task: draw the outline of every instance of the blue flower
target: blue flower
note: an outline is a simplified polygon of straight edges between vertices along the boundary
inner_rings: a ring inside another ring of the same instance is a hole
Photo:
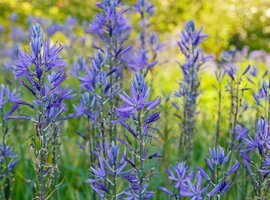
[[[206,194],[207,190],[209,186],[208,184],[206,187],[202,188],[202,176],[200,172],[198,172],[197,175],[196,181],[196,185],[193,185],[192,181],[191,183],[191,179],[187,179],[187,188],[182,188],[180,192],[180,195],[183,196],[187,196],[191,198],[193,200],[203,200],[203,195]]]
[[[120,155],[120,147],[119,145],[115,145],[114,142],[113,142],[107,151],[106,157],[105,159],[102,155],[98,155],[98,159],[99,161],[98,165],[94,167],[94,166],[90,167],[90,170],[93,176],[93,178],[89,179],[86,180],[87,183],[91,185],[91,186],[101,197],[105,195],[104,193],[109,193],[109,189],[105,186],[104,182],[108,182],[109,184],[113,184],[112,182],[113,176],[116,176],[117,180],[119,178],[125,178],[129,171],[125,169],[127,164],[126,157],[126,152],[125,150],[121,156]]]
[[[161,100],[158,96],[156,99],[149,101],[147,100],[150,92],[150,87],[149,89],[146,83],[141,84],[140,86],[138,83],[134,77],[134,83],[130,84],[130,88],[131,96],[124,92],[124,93],[119,95],[122,100],[123,100],[125,104],[119,108],[116,109],[116,114],[122,117],[122,118],[126,118],[141,110],[145,108],[148,112],[149,111],[153,109],[159,105],[161,101]],[[149,121],[154,121],[152,116],[148,116],[148,119],[152,118],[153,119]],[[156,115],[160,115],[157,112]],[[138,89],[138,84],[139,86],[139,88]]]
[[[4,176],[8,176],[8,173],[16,166],[17,162],[16,157],[17,159],[17,154],[15,154],[10,146],[6,145],[7,146],[0,145],[0,165],[2,166],[0,172],[0,180],[2,180]],[[5,166],[6,164],[7,161],[7,166]]]
[[[173,173],[169,168],[167,169],[168,177],[173,183],[176,189],[177,188],[183,188],[187,187],[187,179],[189,179],[189,176],[188,169],[185,165],[184,163],[178,163],[174,169],[174,170],[176,174]]]
[[[228,161],[230,155],[230,151],[226,156],[224,150],[222,147],[217,148],[219,149],[213,148],[212,149],[210,148],[209,150],[211,158],[211,162],[216,165],[220,165]]]

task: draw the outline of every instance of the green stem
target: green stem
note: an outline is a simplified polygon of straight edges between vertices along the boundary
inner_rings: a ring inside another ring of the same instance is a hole
[[[40,185],[40,198],[41,200],[45,200],[45,187],[43,174],[44,172],[44,159],[45,143],[45,139],[46,141],[44,130],[43,132],[43,127],[42,122],[38,125],[41,126],[37,129],[39,129],[40,142],[41,146],[39,150],[39,161],[40,161],[39,165],[39,169]]]
[[[43,89],[45,88],[44,77],[41,77],[41,79],[39,79],[39,83],[40,87],[39,96],[40,109],[39,111],[40,115],[39,116],[39,120],[36,128],[38,137],[40,142],[40,147],[41,148],[37,149],[37,155],[39,155],[39,164],[38,168],[39,172],[39,178],[40,184],[39,182],[40,190],[39,199],[41,200],[45,200],[46,198],[45,185],[44,176],[43,178],[45,160],[46,146],[46,134],[44,130],[44,127],[46,120],[45,118],[46,106],[43,99]],[[41,58],[37,58],[37,63],[38,61],[41,65],[40,59],[41,61]]]
[[[216,184],[218,184],[219,178],[219,165],[216,165]],[[216,197],[217,200],[219,200],[218,194]]]
[[[57,174],[58,166],[57,162],[58,152],[58,144],[57,140],[59,129],[59,127],[54,127],[53,139],[52,143],[53,147],[52,145],[53,151],[53,188],[52,188],[54,192],[54,200],[57,200],[58,198],[58,191],[57,187],[58,181],[58,172]]]
[[[116,166],[116,162],[115,160],[114,167],[113,182],[113,200],[117,200],[117,178],[116,169],[117,171]]]
[[[221,81],[219,81],[219,85],[218,98],[218,116],[216,130],[216,140],[215,147],[217,148],[219,144],[220,133],[221,117],[221,111],[222,95],[222,88]]]
[[[141,117],[141,111],[139,111],[138,114],[138,121],[139,137],[139,141],[140,145],[139,152],[139,171],[138,175],[139,179],[139,200],[143,200],[143,190],[144,168],[144,137],[142,132]]]
[[[183,114],[182,121],[180,125],[181,127],[182,125],[182,127],[181,131],[182,129],[181,135],[179,139],[178,152],[178,157],[180,160],[181,154],[183,149],[185,149],[185,143],[186,139],[185,141],[187,135],[186,130],[187,124],[186,126],[187,122],[186,124],[187,109],[186,96],[185,94],[184,101],[184,109]]]

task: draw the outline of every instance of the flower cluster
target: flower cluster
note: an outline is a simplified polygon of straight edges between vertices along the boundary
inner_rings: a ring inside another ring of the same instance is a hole
[[[206,180],[210,181],[213,186],[214,187],[212,191],[208,193],[208,196],[211,196],[215,194],[220,195],[224,193],[231,187],[231,183],[229,181],[229,176],[236,172],[240,165],[240,161],[236,161],[229,169],[230,159],[230,151],[226,156],[224,149],[221,147],[217,148],[209,149],[210,154],[210,158],[207,158],[207,163],[208,167],[215,178],[215,180],[211,180],[210,176],[208,176],[206,172],[200,167],[198,167],[198,169],[202,175]]]
[[[257,104],[265,109],[267,113],[267,110],[269,106],[270,102],[269,98],[270,100],[269,90],[270,92],[270,79],[268,79],[268,81],[265,79],[264,78],[262,85],[257,94],[253,93],[253,96],[256,101]]]
[[[89,154],[91,165],[92,167],[96,162],[101,152],[103,152],[104,159],[106,159],[106,151],[108,144],[110,144],[109,140],[113,140],[111,136],[109,127],[110,125],[110,111],[111,107],[110,102],[111,98],[118,92],[118,86],[110,84],[110,79],[114,74],[116,72],[116,68],[111,69],[110,71],[106,72],[108,56],[103,54],[100,49],[97,54],[91,59],[92,63],[91,68],[89,68],[84,59],[78,59],[78,63],[74,65],[73,72],[72,70],[73,75],[78,75],[78,80],[80,81],[81,91],[80,103],[77,105],[73,104],[74,112],[67,117],[77,118],[82,117],[86,120],[87,127],[83,130],[77,132],[83,139],[83,144],[80,142],[79,144],[82,149]],[[86,147],[90,150],[85,151]]]
[[[154,134],[157,130],[156,125],[152,126],[159,118],[160,112],[151,113],[151,111],[159,105],[162,100],[158,97],[153,100],[149,101],[148,97],[150,93],[150,89],[144,79],[142,74],[136,73],[134,77],[133,83],[130,84],[130,96],[126,93],[120,94],[120,97],[124,103],[123,105],[116,109],[115,114],[120,118],[111,122],[114,123],[120,123],[132,136],[132,140],[128,139],[128,136],[125,136],[126,140],[119,138],[119,141],[126,146],[129,150],[131,157],[127,157],[126,159],[131,166],[132,170],[128,176],[125,176],[125,179],[130,183],[130,187],[125,192],[128,198],[135,199],[148,199],[154,196],[152,192],[148,191],[150,175],[153,173],[147,170],[146,165],[150,159],[157,157],[158,158],[160,157],[158,153],[155,153],[148,156],[149,148],[149,144],[153,138],[155,138]]]
[[[86,32],[91,33],[99,38],[91,47],[98,50],[97,54],[91,58],[92,64],[90,69],[83,59],[79,59],[72,72],[74,74],[78,76],[82,90],[81,100],[79,105],[74,105],[75,113],[70,116],[75,117],[85,116],[87,119],[87,130],[84,130],[85,135],[78,132],[89,146],[91,166],[91,172],[98,166],[102,169],[102,165],[107,161],[111,160],[110,155],[106,152],[109,148],[112,151],[119,147],[116,145],[116,129],[111,122],[113,115],[113,107],[119,100],[115,95],[120,91],[121,85],[121,79],[122,71],[126,65],[125,57],[131,48],[131,45],[126,45],[129,35],[131,27],[125,14],[126,10],[120,0],[104,0],[100,3],[96,3],[101,12],[97,13],[95,18],[90,24]],[[91,186],[95,192],[102,196],[111,191],[110,197],[116,199],[119,194],[116,190],[116,180],[117,172],[113,175],[109,174],[108,170],[103,171],[107,177],[100,181],[90,181]],[[97,173],[91,173],[91,180],[96,180]],[[117,168],[117,162],[111,163],[111,169]],[[114,177],[112,182],[108,181],[110,176]],[[95,198],[95,193],[92,197]]]
[[[139,34],[139,42],[140,46],[135,50],[134,50],[133,54],[134,55],[129,58],[128,59],[128,63],[130,68],[141,73],[146,77],[146,76],[151,69],[158,63],[157,58],[158,52],[161,51],[164,45],[160,43],[158,35],[150,30],[151,25],[150,21],[152,16],[154,15],[154,11],[155,9],[152,3],[147,1],[148,0],[138,0],[133,8],[133,9],[137,14],[138,12],[140,17],[139,26],[140,27]]]
[[[270,164],[269,160],[270,156],[269,152],[270,148],[270,138],[269,125],[266,119],[260,118],[257,123],[257,129],[254,133],[254,135],[248,135],[248,137],[244,138],[245,147],[241,151],[241,155],[243,159],[246,168],[253,184],[254,194],[254,198],[268,198],[268,189],[267,182],[269,182]],[[256,161],[259,160],[259,162]]]
[[[143,121],[142,120],[144,126],[143,130],[145,136],[151,124],[159,119],[159,116],[160,112],[155,112],[157,113],[147,115],[147,113],[159,105],[161,101],[161,100],[158,96],[156,99],[149,101],[147,100],[149,96],[150,92],[150,88],[148,88],[147,84],[144,79],[143,76],[138,73],[136,73],[134,77],[134,82],[130,84],[130,90],[131,96],[124,92],[124,93],[119,95],[122,100],[123,100],[124,104],[120,107],[116,109],[116,113],[115,114],[120,117],[119,118],[118,120],[113,121],[113,123],[121,123],[121,125],[125,127],[135,138],[139,137],[137,132],[132,129],[128,123],[126,123],[127,119],[131,119],[137,121],[139,120],[137,114],[142,115],[140,114],[146,115],[146,116]]]
[[[125,44],[129,37],[131,27],[129,24],[128,20],[124,15],[126,11],[123,7],[124,6],[121,2],[121,0],[104,0],[97,4],[98,8],[102,9],[102,12],[96,14],[96,18],[91,22],[89,28],[86,32],[92,33],[98,36],[102,42],[104,47],[98,47],[96,44],[92,47],[99,49],[103,49],[103,51],[107,53],[108,57],[108,63],[110,70],[115,66],[117,70],[119,74],[124,66],[125,66],[125,62],[123,56],[127,54],[131,48],[131,46]]]
[[[198,31],[195,29],[195,25],[193,21],[189,21],[185,24],[185,28],[181,34],[181,41],[178,42],[178,45],[181,51],[185,58],[185,62],[180,65],[183,73],[183,80],[181,80],[179,90],[175,92],[175,96],[182,99],[181,109],[182,113],[176,115],[180,117],[180,124],[182,131],[179,143],[179,150],[178,154],[181,155],[181,150],[184,149],[183,154],[185,160],[189,160],[192,147],[192,142],[195,130],[196,124],[195,118],[196,110],[196,101],[198,97],[199,93],[198,89],[200,84],[199,75],[201,66],[207,61],[208,57],[204,56],[204,54],[200,46],[202,42],[207,36],[202,33],[202,27]],[[180,107],[174,104],[177,109]]]
[[[247,110],[248,106],[244,101],[244,96],[245,92],[250,89],[243,83],[243,78],[248,78],[248,73],[251,67],[249,64],[246,69],[242,72],[236,62],[236,52],[235,50],[233,51],[224,51],[222,56],[222,60],[221,63],[224,68],[225,72],[229,77],[228,83],[227,83],[226,87],[226,91],[229,92],[230,96],[230,110],[229,114],[230,124],[229,129],[230,139],[229,143],[231,151],[236,150],[238,150],[237,142],[239,142],[239,131],[239,127],[242,124],[240,120],[241,117],[244,113]]]
[[[174,168],[175,174],[168,168],[168,177],[178,192],[176,193],[171,191],[164,187],[160,187],[161,190],[171,196],[176,198],[189,197],[193,199],[203,199],[207,197],[211,198],[214,196],[219,196],[227,191],[231,186],[231,185],[228,179],[230,175],[236,172],[240,165],[240,161],[236,161],[232,167],[228,169],[225,163],[228,162],[230,154],[225,155],[223,148],[220,147],[217,149],[214,148],[209,150],[210,154],[210,158],[207,158],[207,164],[212,174],[210,177],[200,166],[197,167],[197,174],[195,177],[195,173],[187,168],[184,163],[180,163]],[[211,177],[214,177],[213,180]]]
[[[35,110],[41,109],[41,107],[46,108],[46,113],[42,113],[44,120],[43,125],[47,125],[45,127],[55,122],[58,117],[66,108],[65,104],[63,104],[63,100],[71,98],[72,96],[70,92],[67,88],[63,89],[60,87],[67,77],[66,73],[64,71],[65,63],[58,55],[62,48],[60,45],[58,48],[57,44],[53,44],[53,46],[50,46],[50,42],[49,40],[43,44],[43,33],[41,27],[37,24],[32,27],[31,40],[30,46],[31,48],[31,54],[24,51],[20,51],[14,72],[14,73],[18,78],[22,78],[22,85],[33,95],[34,99],[32,103],[23,104]],[[23,118],[30,119],[26,116],[10,116],[13,118]],[[35,120],[39,121],[41,117],[37,117]]]
[[[12,190],[7,189],[12,187],[12,183],[11,173],[12,169],[16,166],[17,162],[17,154],[15,154],[11,147],[8,143],[7,139],[9,134],[7,122],[8,122],[8,116],[15,112],[17,109],[19,104],[23,104],[24,103],[20,98],[16,90],[11,91],[8,86],[2,85],[0,87],[0,106],[1,132],[1,137],[0,142],[1,140],[0,149],[0,196],[2,199],[6,199],[10,196],[12,195]]]
[[[59,135],[59,128],[55,128],[61,124],[59,124],[60,116],[67,108],[63,101],[73,97],[70,90],[66,87],[62,89],[61,85],[67,77],[64,71],[65,63],[59,56],[62,47],[55,44],[51,45],[49,40],[45,42],[43,40],[43,32],[39,24],[32,25],[30,45],[30,53],[20,50],[14,71],[14,74],[20,79],[25,89],[29,91],[32,96],[32,102],[28,103],[24,102],[21,104],[30,108],[31,110],[30,115],[8,116],[12,119],[26,119],[32,121],[36,131],[36,135],[32,135],[32,142],[31,146],[34,150],[35,159],[34,161],[36,170],[39,175],[37,182],[36,195],[45,198],[51,187],[52,191],[56,190],[57,185],[56,181],[58,177],[52,177],[55,181],[53,185],[47,184],[47,182],[50,178],[50,172],[56,175],[57,165],[56,163],[50,163],[49,155],[57,156],[55,152],[57,148],[54,146],[57,142]],[[56,158],[52,160],[56,162]]]
[[[110,197],[112,199],[118,199],[118,197],[122,195],[123,191],[118,191],[117,192],[119,179],[123,179],[124,176],[129,173],[129,170],[126,170],[127,162],[125,159],[126,157],[126,150],[125,150],[120,157],[120,146],[116,144],[115,146],[114,141],[107,151],[105,159],[102,154],[98,156],[99,160],[97,167],[91,167],[90,170],[93,176],[93,179],[87,179],[86,182],[90,184],[94,191],[98,193],[99,195],[100,196],[104,198],[106,196]]]
[[[10,146],[4,146],[0,145],[0,153],[1,151],[0,158],[0,165],[2,166],[1,169],[0,181],[2,181],[4,177],[9,175],[7,174],[10,173],[12,169],[16,166],[17,162],[16,157],[17,159],[17,154],[15,154]]]
[[[108,100],[109,106],[106,111],[107,115],[105,118],[109,118],[110,122],[112,119],[113,105],[117,104],[119,99],[114,95],[120,90],[122,84],[121,79],[123,73],[123,69],[127,66],[124,57],[128,57],[128,54],[132,46],[126,44],[129,38],[131,26],[129,25],[129,21],[125,14],[126,10],[125,5],[121,3],[121,0],[104,0],[98,4],[97,2],[97,6],[102,12],[97,13],[95,19],[90,23],[89,28],[86,32],[92,33],[97,36],[101,40],[97,40],[92,46],[93,48],[97,49],[106,55],[103,63],[99,81],[106,81],[105,85],[107,86],[104,91],[111,95]],[[114,126],[109,123],[108,130],[110,143],[115,140],[116,134],[116,130]],[[103,133],[107,130],[104,130]]]

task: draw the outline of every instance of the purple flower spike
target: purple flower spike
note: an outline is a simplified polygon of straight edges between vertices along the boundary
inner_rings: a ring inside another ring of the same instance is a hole
[[[37,182],[39,190],[37,190],[35,195],[40,197],[41,199],[45,199],[48,195],[49,187],[54,190],[56,190],[57,185],[51,186],[45,184],[51,175],[56,182],[57,180],[56,173],[51,173],[57,169],[57,159],[52,160],[47,158],[53,156],[52,153],[57,155],[54,146],[57,142],[55,141],[58,139],[61,125],[61,114],[68,109],[64,102],[64,100],[70,99],[75,96],[68,90],[68,87],[62,88],[63,82],[66,80],[67,76],[64,71],[65,63],[59,55],[63,48],[63,47],[56,44],[51,45],[50,40],[44,41],[42,28],[38,23],[32,26],[30,41],[30,52],[20,50],[17,57],[13,71],[16,76],[21,79],[23,85],[30,93],[32,101],[31,104],[21,99],[16,99],[14,93],[11,93],[9,100],[14,102],[15,104],[7,115],[7,119],[23,119],[31,121],[33,124],[36,134],[31,135],[32,143],[39,143],[43,145],[31,145],[35,152],[34,162],[38,161],[44,164],[35,165],[39,177]],[[31,109],[31,115],[27,115],[27,114],[15,116],[13,115],[18,106],[23,106]],[[1,95],[0,97],[0,107],[1,105]]]
[[[172,104],[177,110],[175,115],[180,119],[180,123],[183,124],[182,129],[182,133],[179,142],[178,156],[182,155],[184,160],[188,162],[191,156],[192,151],[193,137],[195,133],[196,127],[196,122],[195,117],[196,113],[197,99],[199,95],[200,78],[199,73],[200,75],[201,68],[210,57],[205,56],[203,51],[200,46],[204,39],[207,38],[207,35],[203,34],[203,29],[201,28],[197,30],[193,21],[191,20],[186,23],[184,29],[181,33],[181,39],[178,43],[181,53],[185,56],[184,62],[180,64],[181,69],[183,74],[183,78],[179,82],[179,89],[175,93],[175,97],[180,99],[180,105]],[[178,109],[180,108],[186,108],[184,109]]]
[[[134,113],[138,112],[144,109],[146,109],[146,111],[150,111],[156,107],[161,103],[161,99],[159,97],[154,100],[150,101],[147,101],[150,91],[150,90],[147,85],[144,81],[142,76],[141,76],[137,73],[134,77],[134,82],[130,86],[130,90],[131,96],[130,96],[124,92],[124,93],[119,95],[122,100],[123,100],[124,104],[120,107],[116,109],[116,115],[121,117],[119,121],[122,125],[126,125],[123,127],[127,128],[126,124],[122,122],[121,121],[134,115]],[[159,117],[159,113],[154,114],[156,115],[152,115],[148,116],[147,122],[150,124],[157,120]],[[134,135],[132,131],[130,132]]]
[[[159,97],[151,101],[148,100],[150,90],[142,75],[137,72],[134,77],[133,83],[130,84],[130,95],[124,92],[119,95],[123,103],[120,107],[116,108],[115,115],[120,118],[111,122],[112,123],[119,123],[133,135],[134,142],[142,145],[134,145],[135,147],[130,147],[132,143],[130,141],[127,136],[126,139],[128,141],[119,141],[127,146],[132,153],[133,159],[126,157],[125,156],[125,160],[131,165],[132,169],[132,174],[129,174],[129,176],[125,176],[125,179],[129,181],[131,187],[126,190],[125,194],[127,198],[144,199],[148,199],[152,197],[153,193],[147,190],[150,176],[146,172],[145,167],[145,163],[149,161],[153,158],[161,158],[158,152],[148,155],[149,149],[148,142],[154,138],[154,134],[157,130],[155,121],[156,123],[160,116],[160,112],[151,113],[160,104],[161,100]]]

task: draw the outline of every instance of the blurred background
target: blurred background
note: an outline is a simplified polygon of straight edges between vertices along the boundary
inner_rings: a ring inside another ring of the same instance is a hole
[[[266,51],[270,49],[270,2],[267,0],[215,0],[211,1],[195,0],[183,0],[179,1],[171,0],[154,0],[153,2],[156,7],[156,13],[153,22],[153,29],[158,32],[164,38],[167,33],[172,37],[182,26],[184,21],[192,18],[200,25],[204,27],[205,31],[210,37],[205,45],[206,50],[217,53],[225,49],[235,47],[240,50],[247,45],[252,50],[261,49]],[[48,1],[38,0],[27,1],[19,0],[0,0],[0,22],[7,32],[10,28],[10,18],[16,14],[16,23],[20,24],[26,29],[28,26],[29,17],[39,17],[43,19],[47,19],[59,23],[64,23],[69,15],[77,19],[79,24],[93,19],[97,10],[95,5],[96,1],[92,0],[83,1],[81,0],[46,0]],[[122,2],[131,5],[136,1],[132,0]]]

